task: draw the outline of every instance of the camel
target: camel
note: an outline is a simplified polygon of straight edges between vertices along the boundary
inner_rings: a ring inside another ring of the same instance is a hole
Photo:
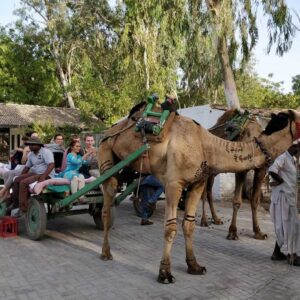
[[[285,110],[272,118],[265,131],[252,142],[230,142],[213,135],[194,121],[186,117],[176,116],[164,140],[159,143],[151,143],[148,153],[136,159],[129,167],[139,172],[149,172],[145,166],[149,165],[152,174],[164,184],[166,197],[165,206],[164,239],[164,248],[159,270],[157,281],[161,283],[174,283],[175,279],[171,272],[171,249],[177,230],[177,205],[184,187],[190,186],[182,225],[185,241],[187,270],[189,274],[201,275],[206,273],[206,268],[198,263],[193,251],[193,234],[195,226],[195,216],[197,205],[209,176],[223,172],[231,172],[238,173],[263,166],[266,162],[276,157],[287,149],[297,137],[296,122],[300,122],[300,113],[293,110]],[[106,136],[99,145],[98,157],[101,175],[120,160],[124,160],[128,155],[140,148],[143,143],[140,133],[134,130],[135,123],[142,116],[144,105],[139,105],[136,109],[132,109],[130,115],[106,131]],[[110,209],[117,190],[118,183],[116,177],[111,177],[102,185],[104,200],[102,211],[102,218],[104,226],[104,233],[101,257],[102,260],[112,260],[112,256],[108,239],[109,231]]]
[[[254,176],[252,188],[252,192],[249,199],[251,204],[253,226],[254,238],[262,240],[267,238],[267,234],[263,233],[260,229],[257,216],[257,209],[260,198],[260,191],[266,172],[266,165],[263,165],[259,168],[254,168]],[[236,222],[238,211],[242,202],[242,190],[248,170],[235,175],[236,179],[235,189],[235,193],[233,201],[233,214],[231,223],[227,237],[230,240],[237,240],[238,238]],[[201,226],[208,226],[208,223],[205,211],[205,198],[208,201],[214,223],[218,225],[223,223],[217,215],[213,204],[212,195],[212,189],[215,176],[211,175],[208,179],[205,191],[202,196],[203,203],[202,210]],[[236,141],[250,142],[255,136],[259,136],[262,131],[262,127],[254,116],[251,116],[248,120],[248,122],[245,127],[235,140]],[[222,116],[221,116],[213,127],[209,129],[209,132],[223,139],[228,139],[224,129],[228,121],[236,114],[236,109],[226,111]],[[270,151],[271,154],[272,149]]]

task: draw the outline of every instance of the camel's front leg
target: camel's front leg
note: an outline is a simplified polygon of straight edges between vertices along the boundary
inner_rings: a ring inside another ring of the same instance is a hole
[[[162,259],[160,263],[159,273],[158,278],[158,282],[163,283],[175,283],[175,277],[171,273],[171,257],[170,259],[171,250],[174,239],[177,232],[177,207],[182,191],[182,186],[178,183],[167,183],[165,187],[166,202],[165,211],[165,221],[164,250]]]
[[[237,214],[241,204],[242,200],[242,191],[243,185],[247,172],[242,172],[240,173],[236,173],[236,180],[235,193],[233,203],[233,213],[231,223],[227,237],[227,239],[232,240],[236,240],[238,239],[237,228],[237,224],[236,226],[237,220]]]
[[[113,258],[111,254],[110,249],[108,238],[109,231],[110,217],[111,206],[114,200],[118,185],[118,182],[116,178],[112,177],[106,181],[103,185],[103,192],[104,202],[102,210],[102,220],[104,228],[104,237],[102,249],[102,253],[100,257],[103,260],[112,260]]]
[[[254,238],[257,239],[262,240],[267,239],[267,234],[263,233],[260,229],[258,222],[257,212],[257,208],[260,200],[261,194],[261,187],[263,183],[263,181],[265,177],[266,172],[266,168],[263,167],[263,168],[255,170],[253,185],[252,193],[250,199],[251,206],[252,212],[253,229],[254,233]]]
[[[205,188],[205,183],[201,183],[194,186],[190,192],[188,196],[188,200],[186,204],[185,216],[182,225],[185,239],[186,249],[186,261],[188,266],[187,273],[195,275],[200,275],[206,273],[206,268],[198,264],[194,254],[193,245],[193,234],[195,227],[195,215],[200,196]]]
[[[102,253],[100,258],[104,260],[112,260],[113,258],[110,251],[110,248],[108,239],[110,219],[110,209],[117,191],[118,183],[117,179],[115,177],[111,177],[102,184],[103,200],[102,215],[102,219],[104,230],[104,237],[102,249]],[[101,143],[100,144],[98,154],[98,160],[100,168],[100,174],[102,175],[114,166],[114,156],[111,148],[114,141],[109,139]]]

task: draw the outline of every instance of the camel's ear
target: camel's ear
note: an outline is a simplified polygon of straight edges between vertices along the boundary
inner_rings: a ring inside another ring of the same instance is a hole
[[[296,118],[295,113],[293,110],[288,110],[289,115],[291,120],[294,121],[295,121]]]

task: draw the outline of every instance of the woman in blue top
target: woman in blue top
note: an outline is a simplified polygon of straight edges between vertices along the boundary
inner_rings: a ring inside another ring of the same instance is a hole
[[[66,169],[57,175],[57,177],[65,178],[71,181],[71,192],[72,194],[79,190],[80,189],[85,185],[84,176],[78,172],[80,168],[83,164],[86,164],[86,161],[87,155],[81,155],[81,147],[80,142],[76,141],[72,141],[69,146],[70,151],[67,156]]]

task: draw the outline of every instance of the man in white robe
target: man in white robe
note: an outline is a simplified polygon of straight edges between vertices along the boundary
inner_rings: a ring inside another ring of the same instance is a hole
[[[273,180],[271,184],[272,188],[270,211],[271,218],[274,224],[276,237],[275,249],[271,258],[273,260],[282,260],[287,258],[288,262],[296,266],[300,266],[300,222],[298,216],[297,201],[297,168],[295,158],[294,156],[298,153],[298,145],[293,144],[290,148],[277,158],[269,169],[269,173]]]

